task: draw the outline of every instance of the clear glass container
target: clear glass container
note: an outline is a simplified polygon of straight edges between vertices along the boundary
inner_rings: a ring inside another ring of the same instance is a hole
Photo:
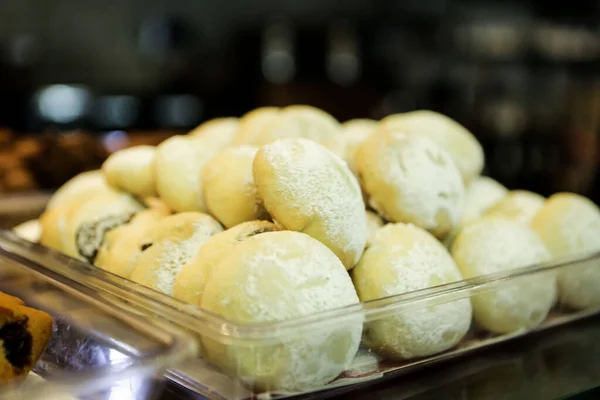
[[[133,399],[140,400],[154,398],[165,368],[197,355],[197,341],[188,333],[160,317],[152,317],[125,311],[118,306],[123,301],[82,280],[77,274],[63,274],[48,267],[53,255],[46,254],[43,248],[16,239],[3,231],[0,247],[0,291],[20,298],[28,306],[47,311],[53,318],[53,332],[47,347],[32,372],[22,382],[0,387],[0,399],[107,399]],[[27,257],[35,254],[43,257]],[[19,250],[12,253],[10,248]]]
[[[396,336],[383,333],[400,323],[411,325],[432,312],[439,311],[454,304],[473,303],[486,296],[512,296],[515,292],[544,279],[552,279],[560,274],[600,273],[600,252],[579,255],[547,263],[530,266],[367,302],[282,322],[245,325],[235,323],[92,266],[40,246],[24,242],[8,232],[0,232],[0,257],[17,260],[20,265],[33,265],[87,287],[110,302],[126,308],[129,312],[160,317],[186,329],[200,339],[200,356],[180,363],[166,372],[167,377],[189,389],[210,398],[236,400],[256,398],[280,398],[376,380],[462,356],[534,332],[565,324],[597,314],[600,310],[600,303],[577,311],[555,301],[548,314],[533,313],[538,321],[497,334],[485,329],[477,318],[467,318],[465,334],[455,345],[443,349],[428,342],[426,337],[444,338],[443,328],[437,322],[421,325],[420,335],[415,329]],[[354,338],[359,350],[338,376],[325,383],[309,377],[322,376],[328,362],[338,362],[339,349],[348,346],[348,337]],[[398,351],[393,348],[406,346],[409,339],[421,343],[412,346],[413,351]],[[291,381],[299,384],[290,388]],[[433,326],[428,330],[421,327]]]

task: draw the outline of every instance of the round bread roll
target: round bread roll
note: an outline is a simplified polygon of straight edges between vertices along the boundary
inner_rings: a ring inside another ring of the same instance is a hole
[[[559,193],[550,197],[532,221],[532,228],[543,240],[553,257],[560,257],[572,255],[582,252],[588,252],[600,250],[600,209],[590,200],[582,196],[571,193]],[[561,303],[576,309],[581,309],[600,305],[600,269],[597,262],[592,261],[558,271],[558,280],[559,298]]]
[[[260,137],[262,130],[276,118],[279,114],[280,108],[276,107],[260,107],[249,112],[242,116],[239,121],[238,131],[233,141],[233,145],[249,145],[253,144],[258,145],[260,142]]]
[[[365,211],[360,188],[356,179],[342,160],[322,146],[309,140],[301,139],[282,139],[260,148],[253,163],[253,174],[260,198],[269,214],[287,229],[305,233],[326,245],[338,256],[347,269],[352,268],[358,261],[365,247],[367,232]]]
[[[217,118],[209,120],[201,124],[188,134],[192,138],[201,140],[202,142],[215,147],[218,149],[224,149],[231,145],[237,133],[239,124],[239,119],[232,117],[225,118]]]
[[[461,275],[448,251],[436,238],[426,231],[411,224],[393,223],[379,229],[357,266],[350,272],[361,302],[400,294],[462,280]],[[451,348],[461,340],[470,328],[472,312],[469,298],[454,301],[421,309],[399,312],[398,314],[368,323],[365,328],[366,333],[365,342],[372,349],[394,359],[408,359],[436,354]]]
[[[550,254],[539,237],[527,226],[509,219],[485,217],[465,227],[457,237],[452,246],[452,254],[462,274],[465,279],[524,267],[549,260]],[[471,297],[475,319],[482,328],[495,333],[509,333],[538,326],[545,318],[556,300],[556,281],[554,272],[538,275],[514,279],[510,282],[490,288],[490,291]]]
[[[362,185],[369,196],[369,204],[388,221],[411,223],[430,231],[439,238],[444,237],[458,221],[462,207],[465,188],[459,171],[449,155],[434,142],[426,137],[407,135],[402,133],[382,130],[370,136],[360,147],[357,156],[357,164]]]
[[[466,225],[483,217],[487,211],[507,196],[508,190],[502,185],[493,179],[485,176],[480,176],[467,186],[464,204],[461,216],[458,223],[454,226],[451,233],[446,239],[447,246],[450,246],[452,242],[460,230]]]
[[[379,127],[385,130],[427,137],[434,141],[442,148],[447,151],[460,171],[465,183],[469,183],[482,173],[484,162],[484,153],[480,144],[471,132],[455,121],[448,117],[439,113],[427,110],[420,110],[406,113],[391,115],[380,121]]]
[[[128,223],[117,227],[106,233],[105,237],[94,262],[95,266],[125,278],[129,278],[133,269],[136,258],[141,254],[142,240],[147,237],[153,225],[149,223],[144,224],[134,225]]]
[[[538,194],[529,191],[521,190],[509,191],[506,196],[487,211],[485,215],[493,217],[501,217],[511,219],[527,225],[529,225],[534,217],[541,209],[544,205],[545,201],[544,197]]]
[[[106,234],[103,242],[98,251],[94,264],[100,268],[125,278],[129,278],[131,274],[138,256],[140,255],[145,244],[144,240],[147,240],[150,233],[161,219],[170,215],[169,211],[162,208],[150,208],[139,212],[133,217],[130,222],[117,227]]]
[[[94,263],[95,258],[107,232],[127,222],[138,212],[144,209],[143,205],[126,193],[107,193],[86,198],[86,200],[71,208],[66,214],[66,227],[62,251],[71,257],[86,260],[90,263]]]
[[[195,140],[188,136],[177,135],[170,138],[161,143],[157,148],[155,160],[157,191],[160,197],[167,203],[170,208],[176,212],[195,211],[206,212],[201,176],[202,170],[208,161],[217,153],[218,149],[199,140]]]
[[[108,184],[116,188],[140,197],[156,196],[156,185],[154,161],[156,150],[155,146],[141,145],[124,149],[111,154],[102,165],[102,171],[105,179]]]
[[[86,202],[88,198],[105,197],[117,196],[118,192],[107,186],[100,188],[87,190],[83,190],[79,192],[68,189],[64,194],[60,194],[60,199],[51,207],[46,209],[40,217],[41,231],[40,244],[58,251],[62,252],[67,240],[67,218],[69,214],[75,208]],[[105,182],[103,176],[101,181]]]
[[[374,237],[376,233],[379,229],[385,225],[385,221],[378,215],[372,211],[366,210],[367,224],[367,247],[371,244]]]
[[[66,212],[61,211],[60,208],[53,208],[55,209],[46,211],[40,218],[41,231],[39,243],[48,248],[61,252],[62,250],[63,240],[66,229]]]
[[[259,147],[247,146],[231,147],[223,151],[210,160],[204,168],[202,175],[205,201],[209,212],[222,223],[225,227],[230,228],[243,222],[259,219],[270,219],[258,196],[252,173],[252,164]]]
[[[196,305],[200,306],[202,297],[206,283],[209,278],[212,271],[229,252],[236,246],[251,237],[264,233],[279,230],[273,223],[265,221],[248,221],[240,224],[223,232],[214,235],[204,244],[197,255],[185,264],[175,281],[173,294],[175,298]]]
[[[503,200],[509,193],[505,187],[493,179],[485,176],[481,176],[476,179],[467,187],[464,206],[464,210],[460,221],[463,225],[481,218],[488,210]]]
[[[303,105],[294,105],[280,109],[276,114],[269,117],[264,116],[264,125],[258,130],[254,136],[244,134],[246,144],[257,146],[262,146],[273,142],[280,139],[293,138],[302,138],[311,140],[323,145],[328,148],[336,154],[341,156],[343,152],[342,130],[341,125],[334,117],[324,111],[314,107]]]
[[[163,218],[154,226],[142,248],[142,252],[137,258],[130,276],[133,281],[172,296],[175,279],[185,264],[191,259],[197,255],[199,250],[211,236],[222,231],[221,225],[213,218],[207,214],[196,212],[185,212]]]
[[[356,156],[359,146],[377,129],[377,122],[369,119],[353,119],[342,124],[343,132],[339,140],[336,138],[332,140],[339,142],[339,153],[341,157],[347,164],[352,173],[358,178],[358,170],[356,160]],[[362,186],[363,202],[367,203],[368,197]],[[327,148],[332,147],[335,152],[336,150],[336,146],[327,145]]]
[[[249,238],[238,245],[214,268],[205,288],[201,303],[203,308],[236,323],[247,324],[283,321],[358,303],[358,298],[349,276],[340,261],[327,247],[305,234],[289,231],[263,233]],[[248,384],[259,390],[271,390],[298,391],[326,384],[350,366],[361,342],[362,318],[358,316],[344,322],[326,327],[315,332],[306,332],[262,345],[258,343],[251,346],[241,345],[228,345],[205,336],[201,338],[210,360],[220,366],[225,372],[237,375]]]
[[[355,119],[344,122],[342,125],[343,132],[341,140],[344,146],[343,157],[352,173],[356,176],[358,176],[358,169],[356,163],[356,155],[360,146],[370,135],[376,131],[377,127],[377,121],[369,119]]]
[[[35,243],[39,242],[41,235],[42,228],[39,219],[33,219],[22,223],[18,225],[13,228],[13,232],[19,237],[25,240]]]
[[[46,206],[46,210],[50,210],[63,204],[70,200],[73,197],[80,197],[84,191],[98,192],[111,191],[105,179],[101,170],[94,170],[81,173],[72,178],[62,185],[52,196],[49,200]]]
[[[58,207],[56,206],[51,209],[47,209],[40,217],[41,233],[39,243],[47,247],[57,251],[62,251],[63,243],[66,231],[66,218],[69,208],[64,206]]]

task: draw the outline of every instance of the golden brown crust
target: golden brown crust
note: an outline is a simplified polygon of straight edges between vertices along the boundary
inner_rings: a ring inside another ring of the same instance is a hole
[[[29,373],[42,354],[52,334],[52,317],[45,312],[25,306],[20,299],[0,292],[0,384],[7,383],[21,378]]]
[[[23,301],[16,297],[0,292],[0,306],[7,305],[7,304],[24,305]]]

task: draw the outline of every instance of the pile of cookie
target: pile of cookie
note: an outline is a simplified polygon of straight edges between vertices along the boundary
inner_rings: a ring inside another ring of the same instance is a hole
[[[324,111],[308,106],[291,106],[283,108],[258,108],[238,118],[211,119],[186,135],[172,136],[157,146],[135,146],[110,155],[100,170],[78,175],[58,190],[40,219],[40,243],[238,323],[249,324],[288,320],[367,301],[548,261],[553,258],[598,249],[600,242],[600,209],[589,200],[576,194],[562,193],[548,198],[523,190],[511,191],[482,174],[485,152],[470,131],[446,116],[426,110],[388,116],[381,121],[353,120],[342,124]],[[222,342],[209,335],[203,337],[204,357],[258,389],[299,390],[328,383],[349,367],[361,342],[385,358],[406,360],[436,354],[456,346],[474,323],[491,333],[504,334],[531,328],[542,323],[556,303],[578,309],[600,305],[600,269],[593,265],[561,272],[525,277],[491,291],[410,311],[400,311],[365,323],[360,316],[286,342],[250,346]]]

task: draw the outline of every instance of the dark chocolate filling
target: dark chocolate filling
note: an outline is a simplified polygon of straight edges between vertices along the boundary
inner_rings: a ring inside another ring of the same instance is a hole
[[[18,321],[7,323],[0,328],[0,338],[3,342],[4,353],[8,361],[14,368],[22,370],[29,365],[31,361],[32,343],[33,342],[31,334],[27,330],[27,324],[28,318],[25,318]]]
[[[154,244],[152,243],[145,243],[141,245],[141,250],[142,252],[149,248]]]
[[[81,224],[76,234],[76,241],[79,253],[91,263],[95,261],[98,251],[104,240],[106,234],[113,229],[130,221],[135,214],[131,213],[116,215],[112,215],[97,221],[89,222],[85,222]]]

